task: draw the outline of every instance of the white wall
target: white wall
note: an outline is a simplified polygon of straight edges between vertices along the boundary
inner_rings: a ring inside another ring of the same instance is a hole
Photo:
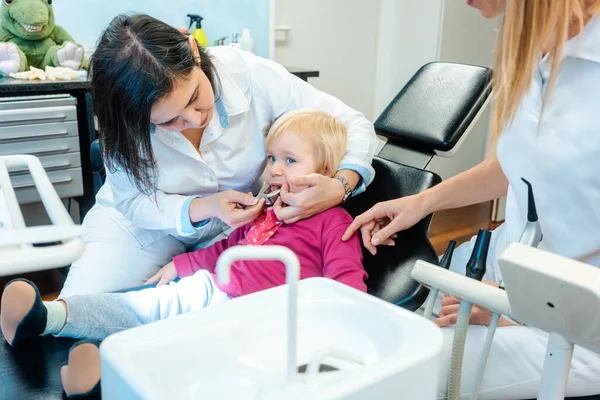
[[[56,23],[68,30],[75,40],[89,49],[94,47],[101,33],[108,24],[117,14],[134,12],[148,14],[178,28],[188,28],[190,24],[186,14],[199,14],[204,17],[203,26],[210,45],[218,38],[228,36],[230,42],[232,33],[236,32],[241,34],[243,28],[250,28],[253,36],[256,54],[266,57],[270,57],[270,43],[271,39],[270,20],[271,0],[150,0],[58,0],[53,3],[56,16]]]
[[[484,19],[477,10],[470,8],[461,0],[283,0],[275,0],[275,25],[289,25],[293,29],[286,35],[278,34],[275,48],[275,60],[285,65],[319,69],[322,77],[308,80],[315,86],[339,98],[351,106],[363,112],[369,119],[374,120],[421,66],[432,61],[445,61],[487,66],[491,65],[498,21]],[[435,158],[428,168],[446,179],[468,169],[483,160],[488,132],[489,110],[481,118],[457,154],[451,159]]]
[[[440,32],[440,23],[443,0],[416,1],[412,0],[381,0],[377,62],[375,81],[375,94],[373,116],[377,117],[421,66],[438,58],[438,44]]]
[[[478,11],[465,5],[463,1],[445,0],[443,27],[440,45],[440,61],[454,62],[486,66],[491,67],[492,63],[499,19],[491,20],[484,19]],[[488,107],[459,151],[455,156],[449,159],[439,157],[435,157],[430,164],[428,169],[439,174],[444,180],[474,166],[483,160],[487,151],[487,139],[489,134],[490,114],[491,107]]]
[[[496,38],[500,20],[498,19],[489,20],[482,17],[480,13],[476,9],[466,6],[462,1],[446,0],[444,8],[443,33],[441,39],[440,59],[443,61],[458,62],[479,65],[492,66]]]
[[[302,68],[319,69],[320,78],[310,78],[309,82],[319,89],[338,97],[350,106],[364,113],[368,119],[372,119],[375,94],[375,84],[380,0],[275,0],[275,25],[291,26],[292,30],[284,35],[280,33],[275,37],[283,40],[276,40],[274,60],[284,65]]]

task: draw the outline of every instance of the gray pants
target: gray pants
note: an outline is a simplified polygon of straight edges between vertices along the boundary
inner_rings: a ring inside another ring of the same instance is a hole
[[[191,311],[208,307],[229,300],[228,296],[217,287],[210,274],[203,270],[191,276],[161,287],[123,293],[112,293],[83,295],[61,298],[67,305],[68,310],[67,321],[64,327],[56,336],[61,337],[82,338],[99,341],[114,333],[134,327],[165,319]]]

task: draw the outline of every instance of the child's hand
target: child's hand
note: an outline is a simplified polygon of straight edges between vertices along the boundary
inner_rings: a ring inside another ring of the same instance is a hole
[[[178,274],[174,262],[170,262],[170,263],[161,268],[155,275],[148,279],[147,284],[152,284],[157,283],[157,287],[167,284],[172,281],[178,277]]]

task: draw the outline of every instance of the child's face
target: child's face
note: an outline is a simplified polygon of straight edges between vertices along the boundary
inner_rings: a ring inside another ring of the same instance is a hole
[[[313,146],[302,139],[300,135],[293,131],[285,131],[267,149],[267,165],[265,171],[265,182],[271,185],[271,191],[275,190],[287,183],[292,193],[301,191],[303,187],[289,185],[290,178],[303,175],[313,174],[318,172],[318,167]]]

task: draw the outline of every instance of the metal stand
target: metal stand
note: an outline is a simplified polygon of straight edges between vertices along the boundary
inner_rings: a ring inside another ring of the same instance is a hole
[[[567,385],[574,347],[573,343],[568,341],[560,335],[555,333],[550,333],[547,347],[538,399],[543,400],[561,400],[565,398],[566,389]]]
[[[505,284],[505,290],[498,289],[428,263],[418,260],[412,272],[412,277],[421,283],[478,305],[494,313],[498,313],[549,333],[549,337],[538,396],[539,400],[556,400],[565,398],[568,379],[575,344],[600,353],[600,333],[597,328],[600,324],[600,293],[596,284],[600,279],[600,270],[596,267],[520,244],[511,244],[499,259],[499,264]]]

